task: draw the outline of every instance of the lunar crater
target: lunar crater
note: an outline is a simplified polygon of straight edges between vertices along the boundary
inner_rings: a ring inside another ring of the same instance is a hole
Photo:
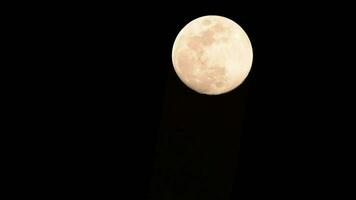
[[[208,19],[206,19],[202,21],[202,24],[206,26],[209,26],[212,22]]]

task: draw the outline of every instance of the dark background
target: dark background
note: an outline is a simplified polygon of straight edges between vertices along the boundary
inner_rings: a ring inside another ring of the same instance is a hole
[[[27,126],[42,135],[28,137],[41,145],[32,145],[38,153],[27,152],[36,173],[30,171],[34,179],[41,182],[38,190],[47,190],[50,194],[67,196],[72,193],[79,197],[109,196],[121,199],[205,199],[234,199],[279,198],[340,195],[338,188],[342,170],[336,166],[344,166],[342,157],[349,147],[341,144],[340,134],[349,132],[343,124],[348,122],[344,113],[351,113],[351,108],[344,106],[350,100],[347,96],[352,93],[350,76],[346,73],[348,52],[340,46],[349,44],[341,40],[347,37],[349,13],[346,5],[298,3],[272,3],[237,1],[212,1],[195,1],[100,3],[52,4],[38,12],[32,12],[30,17],[21,20],[29,26],[22,31],[27,31],[28,47],[39,59],[34,63],[44,68],[31,68],[36,78],[32,80],[35,84],[22,86],[30,91],[26,98],[32,100],[25,103],[31,111],[23,118],[35,120]],[[247,33],[253,46],[254,58],[250,74],[241,86],[229,93],[217,96],[208,96],[195,93],[184,85],[175,74],[171,60],[171,50],[176,35],[189,21],[204,15],[221,15],[236,21]]]

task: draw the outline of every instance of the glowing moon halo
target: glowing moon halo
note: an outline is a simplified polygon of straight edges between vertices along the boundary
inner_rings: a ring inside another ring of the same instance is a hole
[[[235,22],[227,18],[213,15],[210,15],[197,18],[189,23],[180,31],[175,40],[172,51],[172,59],[174,68],[181,81],[190,88],[199,93],[212,95],[216,95],[228,92],[239,86],[246,78],[251,68],[253,56],[252,47],[249,38],[242,28]]]

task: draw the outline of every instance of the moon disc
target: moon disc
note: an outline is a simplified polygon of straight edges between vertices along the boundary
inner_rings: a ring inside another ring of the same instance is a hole
[[[172,51],[172,60],[175,71],[182,82],[190,88],[199,93],[212,95],[216,95],[228,92],[239,86],[246,78],[251,68],[253,56],[252,47],[249,38],[243,29],[236,22],[224,17],[212,15],[197,18],[189,23],[180,31],[175,40]]]

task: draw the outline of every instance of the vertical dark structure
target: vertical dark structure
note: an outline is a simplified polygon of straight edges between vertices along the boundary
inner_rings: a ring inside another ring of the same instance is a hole
[[[167,95],[164,102],[161,126],[161,132],[158,145],[154,176],[152,184],[153,195],[153,199],[169,199],[173,200],[178,199],[192,200],[199,199],[230,199],[232,187],[236,173],[239,153],[239,139],[242,129],[245,111],[245,103],[247,92],[246,84],[244,84],[237,89],[229,93],[216,96],[209,96],[196,93],[185,86],[171,70],[167,89]]]

